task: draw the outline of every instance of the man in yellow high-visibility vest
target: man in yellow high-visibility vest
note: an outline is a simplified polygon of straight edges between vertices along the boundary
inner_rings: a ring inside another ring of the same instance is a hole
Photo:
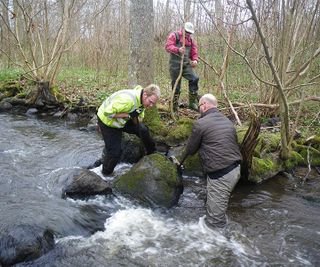
[[[151,84],[146,87],[137,86],[133,89],[128,89],[117,91],[107,98],[105,100],[99,108],[97,113],[98,119],[98,124],[102,134],[105,145],[104,154],[102,161],[103,166],[101,171],[105,175],[110,175],[113,171],[119,160],[121,155],[121,150],[122,132],[126,132],[130,134],[135,134],[142,140],[147,154],[155,153],[155,143],[153,139],[150,135],[148,127],[141,122],[144,117],[144,109],[154,107],[160,97],[160,89],[156,84]]]

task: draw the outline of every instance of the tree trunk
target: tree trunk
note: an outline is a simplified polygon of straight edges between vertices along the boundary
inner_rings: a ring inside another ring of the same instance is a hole
[[[35,90],[29,100],[29,104],[33,104],[37,106],[42,107],[48,105],[55,105],[57,104],[57,100],[56,99],[52,94],[50,90],[50,85],[49,81],[39,81],[37,84],[37,90]]]
[[[9,1],[7,0],[3,0],[3,4],[2,4],[0,9],[2,13],[2,22],[0,25],[1,42],[0,44],[1,50],[5,51],[7,55],[7,63],[5,64],[7,68],[9,68],[13,65],[12,64],[10,61],[10,59],[12,55],[10,43],[11,36],[10,35],[8,26],[10,25],[9,18],[9,13],[7,9],[7,8],[9,5]]]
[[[153,0],[135,0],[131,1],[130,10],[130,25],[129,56],[128,79],[129,87],[139,84],[143,86],[153,83],[154,77],[154,64],[153,59],[154,37],[154,25]]]
[[[241,144],[240,149],[243,159],[242,158],[241,169],[241,182],[248,182],[248,179],[250,172],[252,161],[254,150],[258,143],[258,138],[260,131],[261,124],[260,119],[255,112],[251,111],[251,122],[249,127]]]

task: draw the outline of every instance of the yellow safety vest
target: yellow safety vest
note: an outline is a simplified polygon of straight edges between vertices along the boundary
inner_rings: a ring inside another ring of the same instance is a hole
[[[137,109],[141,109],[141,113],[139,114],[139,118],[144,119],[144,108],[141,103],[141,93],[143,89],[141,86],[137,86],[133,89],[126,89],[118,91],[114,93],[106,99],[99,108],[97,115],[104,124],[110,127],[115,128],[123,128],[126,123],[130,118],[114,118],[114,115],[118,113],[129,113]]]

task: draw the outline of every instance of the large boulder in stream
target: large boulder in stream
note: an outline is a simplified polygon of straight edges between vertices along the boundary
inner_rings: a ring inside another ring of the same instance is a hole
[[[144,157],[137,163],[125,174],[116,179],[113,184],[113,188],[119,192],[132,197],[135,199],[139,200],[151,207],[164,207],[169,208],[176,204],[178,201],[183,188],[182,184],[182,180],[177,171],[177,167],[166,157],[160,154],[156,153]]]
[[[67,196],[72,197],[84,197],[89,195],[110,194],[112,191],[111,187],[108,182],[104,180],[97,174],[89,170],[85,169],[80,169],[75,172],[72,177],[67,180],[67,184],[63,190],[63,197]]]
[[[50,230],[35,226],[27,225],[11,225],[0,235],[0,266],[10,266],[17,263],[25,261],[29,261],[37,258],[41,256],[46,253],[54,247],[54,238],[53,234]]]

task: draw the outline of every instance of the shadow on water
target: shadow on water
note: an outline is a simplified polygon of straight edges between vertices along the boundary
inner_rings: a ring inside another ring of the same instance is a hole
[[[81,131],[61,122],[49,122],[26,117],[0,114],[0,166],[1,170],[0,189],[0,212],[1,216],[0,229],[1,233],[11,224],[32,224],[51,229],[55,235],[55,248],[36,260],[15,265],[18,266],[316,266],[320,261],[320,231],[319,227],[320,213],[319,191],[314,190],[319,187],[319,175],[309,179],[303,184],[293,177],[279,176],[261,185],[237,186],[231,198],[228,213],[229,223],[226,229],[213,231],[207,228],[204,223],[205,207],[205,181],[194,177],[184,177],[185,190],[177,206],[169,210],[144,208],[120,196],[98,196],[80,200],[61,199],[61,189],[66,179],[74,169],[91,164],[101,154],[102,140],[95,134]],[[117,170],[118,174],[127,171],[130,166],[121,164]]]

